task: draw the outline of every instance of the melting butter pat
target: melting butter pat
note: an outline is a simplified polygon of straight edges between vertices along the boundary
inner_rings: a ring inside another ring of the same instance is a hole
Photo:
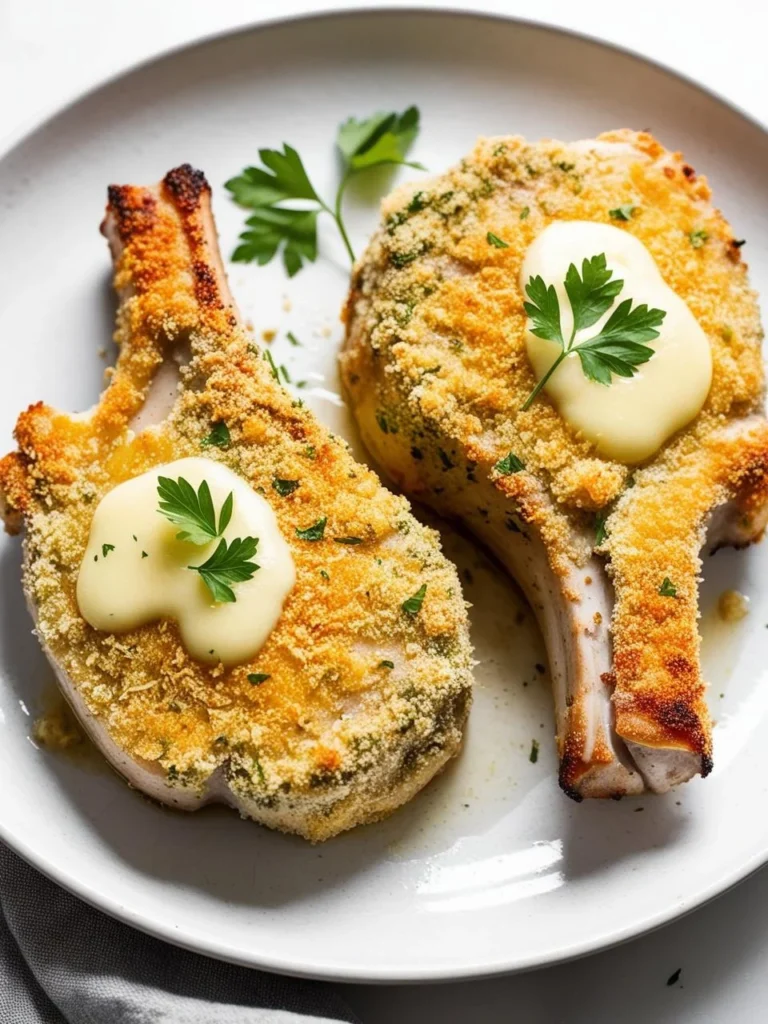
[[[96,629],[117,634],[165,618],[177,621],[184,646],[194,658],[205,662],[242,663],[258,652],[277,623],[284,602],[295,583],[295,565],[270,505],[234,472],[216,462],[201,458],[187,458],[159,467],[116,486],[97,505],[77,583],[77,601],[83,618]],[[234,584],[235,603],[216,603],[200,575],[187,567],[203,564],[217,548],[219,538],[203,546],[175,539],[182,528],[171,523],[158,510],[158,477],[184,478],[197,490],[204,479],[208,483],[217,517],[228,494],[233,493],[233,514],[222,536],[228,542],[249,536],[259,539],[254,560],[260,567],[251,580]]]
[[[655,353],[630,379],[613,375],[609,386],[587,379],[575,352],[566,357],[544,388],[566,423],[593,443],[602,455],[630,465],[651,457],[670,436],[690,422],[702,408],[711,385],[712,361],[709,340],[686,303],[665,283],[649,250],[630,233],[606,224],[578,221],[561,221],[550,224],[529,247],[521,269],[521,290],[536,275],[555,287],[560,305],[563,338],[569,339],[574,321],[564,285],[569,265],[573,262],[581,274],[583,260],[604,253],[608,268],[625,284],[610,308],[595,325],[578,333],[575,344],[597,335],[617,304],[629,298],[634,306],[641,303],[666,311],[658,339],[647,343]],[[526,337],[528,355],[538,380],[542,378],[561,350],[556,343],[536,337],[528,329]]]

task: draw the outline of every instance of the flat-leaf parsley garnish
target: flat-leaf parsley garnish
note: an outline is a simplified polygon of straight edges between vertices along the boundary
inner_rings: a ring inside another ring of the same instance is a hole
[[[261,167],[245,167],[242,173],[225,183],[236,204],[253,211],[232,257],[234,261],[267,264],[281,251],[286,272],[292,277],[308,262],[314,262],[317,257],[317,217],[324,211],[334,219],[351,261],[355,258],[343,219],[342,207],[344,192],[353,176],[372,167],[403,164],[420,169],[421,165],[406,160],[406,153],[419,131],[419,110],[411,106],[402,113],[378,112],[363,120],[350,118],[338,127],[336,144],[342,159],[343,171],[332,206],[317,193],[311,182],[298,152],[286,143],[282,150],[260,149]]]
[[[299,539],[315,542],[323,540],[327,521],[327,517],[323,517],[312,525],[304,529],[296,528],[296,534]]]
[[[179,540],[188,541],[196,545],[204,545],[222,534],[231,519],[233,504],[233,495],[231,491],[223,503],[217,522],[216,513],[207,481],[203,480],[196,493],[191,484],[182,476],[176,480],[160,476],[157,487],[159,499],[158,511],[170,521],[183,528],[175,537]]]
[[[531,333],[538,337],[555,342],[562,350],[525,401],[523,411],[528,409],[559,365],[569,354],[575,352],[579,357],[584,374],[589,379],[605,385],[611,385],[612,375],[631,377],[637,372],[636,367],[653,357],[654,350],[645,343],[656,339],[667,312],[641,304],[633,306],[631,298],[619,303],[598,333],[589,339],[576,343],[577,334],[596,323],[608,310],[623,288],[624,280],[613,280],[613,271],[607,268],[605,253],[583,260],[581,276],[573,262],[568,268],[564,285],[573,312],[573,328],[567,341],[563,338],[559,300],[554,286],[546,284],[541,276],[531,277],[525,289],[530,301],[524,303],[525,310],[531,321]]]
[[[213,554],[203,564],[186,567],[199,573],[212,595],[215,601],[222,603],[231,603],[236,601],[235,595],[229,584],[249,581],[260,567],[251,560],[255,554],[258,544],[258,538],[246,537],[234,539],[229,545],[223,537]]]
[[[661,596],[675,598],[677,595],[677,588],[671,581],[669,577],[665,577],[658,591]]]
[[[407,614],[415,616],[421,609],[425,596],[427,588],[427,584],[422,584],[418,591],[413,595],[405,600],[401,606],[403,611]]]

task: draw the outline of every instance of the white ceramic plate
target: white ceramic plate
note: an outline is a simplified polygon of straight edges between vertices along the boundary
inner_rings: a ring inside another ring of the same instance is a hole
[[[551,708],[541,640],[515,588],[469,542],[445,531],[446,550],[466,571],[478,665],[476,700],[463,756],[418,798],[390,819],[316,847],[257,827],[220,808],[186,816],[151,805],[99,764],[40,751],[30,738],[31,722],[52,691],[51,675],[33,637],[19,588],[19,542],[5,538],[0,545],[0,834],[13,848],[65,886],[104,910],[148,932],[213,956],[280,971],[346,979],[394,980],[468,977],[528,967],[592,951],[669,920],[730,886],[768,858],[764,734],[767,724],[768,589],[763,582],[768,548],[719,555],[705,565],[703,633],[716,727],[716,772],[666,798],[574,805],[557,789]],[[480,132],[580,138],[617,126],[648,127],[708,175],[738,238],[746,235],[753,282],[765,292],[768,275],[768,139],[761,129],[712,96],[664,71],[597,43],[510,21],[447,14],[391,12],[334,16],[264,27],[181,51],[104,86],[53,119],[0,160],[0,339],[0,435],[6,448],[17,411],[39,398],[65,409],[85,409],[98,395],[113,313],[106,245],[98,232],[108,182],[153,182],[173,165],[190,160],[210,176],[224,251],[231,251],[243,215],[226,198],[222,182],[257,156],[257,148],[288,141],[299,148],[320,191],[330,193],[335,174],[332,140],[337,122],[349,115],[419,104],[424,126],[413,156],[437,171],[458,160]],[[309,400],[325,423],[356,440],[336,393],[335,355],[348,268],[339,242],[325,223],[320,260],[289,283],[277,267],[238,266],[230,273],[235,294],[257,333],[277,328],[273,351],[297,379],[310,380]],[[358,248],[377,220],[375,195],[388,181],[363,183],[350,199],[350,219]],[[718,625],[713,605],[724,586],[736,586],[751,597],[751,613],[739,627]],[[538,762],[528,760],[533,738],[542,744]],[[287,329],[303,340],[302,349],[286,343]]]

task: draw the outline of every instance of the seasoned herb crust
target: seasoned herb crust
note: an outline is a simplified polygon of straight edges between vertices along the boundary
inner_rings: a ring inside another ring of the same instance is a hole
[[[353,461],[345,442],[327,432],[274,378],[269,364],[239,324],[219,261],[210,211],[210,191],[202,174],[186,166],[173,170],[157,188],[111,187],[106,225],[117,257],[115,283],[122,297],[118,320],[119,360],[98,405],[89,416],[71,417],[38,402],[19,417],[16,432],[18,450],[0,461],[0,490],[8,528],[25,527],[24,586],[36,613],[38,634],[50,657],[72,681],[90,716],[129,757],[163,779],[169,788],[208,797],[213,777],[224,782],[248,813],[265,823],[318,840],[391,811],[427,782],[458,749],[470,698],[470,655],[466,612],[456,571],[441,554],[436,534],[413,519],[407,501],[384,490],[374,473]],[[233,668],[200,665],[186,653],[173,622],[165,621],[117,635],[96,632],[79,615],[74,589],[95,506],[114,485],[158,465],[193,454],[220,461],[246,479],[271,504],[296,565],[297,581],[277,626],[255,659]],[[191,354],[171,413],[163,423],[134,434],[129,428],[161,363],[187,348]],[[326,516],[325,539],[311,543],[296,534]],[[219,422],[229,429],[229,444],[200,445]],[[426,583],[426,595],[417,615],[401,606]],[[276,480],[299,481],[288,494],[273,485]],[[350,536],[360,544],[335,543]]]
[[[708,181],[647,133],[624,130],[602,134],[595,143],[527,142],[519,137],[481,139],[468,157],[442,177],[399,189],[383,202],[381,226],[356,268],[346,310],[347,338],[342,358],[343,380],[368,446],[405,491],[490,532],[488,486],[507,499],[504,512],[510,530],[532,528],[545,543],[553,571],[565,580],[593,554],[595,513],[607,514],[601,552],[607,556],[617,596],[612,631],[616,663],[605,685],[613,687],[617,732],[626,740],[699,752],[704,770],[710,762],[711,736],[699,664],[697,581],[705,526],[711,509],[733,499],[740,505],[745,543],[762,533],[768,492],[768,431],[763,415],[762,327],[739,241],[711,201]],[[710,341],[714,367],[712,388],[700,415],[636,470],[600,456],[586,439],[575,434],[543,395],[526,412],[521,409],[536,382],[525,350],[525,311],[518,277],[526,249],[548,224],[559,219],[609,223],[636,236],[651,252],[665,281],[688,303]],[[496,464],[512,452],[525,470],[501,473]],[[665,576],[678,587],[675,599],[658,593]]]

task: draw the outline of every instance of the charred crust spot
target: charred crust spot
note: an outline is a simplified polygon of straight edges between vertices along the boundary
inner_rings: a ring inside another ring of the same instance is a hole
[[[189,164],[184,164],[168,172],[163,181],[164,186],[173,198],[175,204],[180,211],[188,214],[193,212],[199,205],[202,195],[211,191],[208,183],[203,172],[194,168]]]
[[[583,802],[583,797],[579,792],[575,784],[578,779],[583,772],[579,772],[579,764],[583,767],[583,763],[574,758],[571,754],[566,753],[561,761],[558,780],[561,789],[569,798],[578,803]]]
[[[616,674],[612,671],[609,672],[601,673],[600,678],[602,683],[611,690],[615,689],[616,683]]]
[[[200,260],[195,260],[192,265],[195,283],[195,295],[200,305],[205,308],[220,308],[222,305],[219,294],[216,276],[208,264]]]
[[[696,177],[695,169],[687,163],[682,165],[682,172],[686,178],[690,181],[695,181]]]
[[[689,659],[682,655],[676,654],[666,659],[665,664],[668,671],[675,679],[681,680],[697,677],[697,667],[691,663]]]
[[[666,177],[670,179],[674,178],[676,173],[674,168],[670,166],[666,166],[663,168],[663,172]]]
[[[711,755],[706,752],[702,754],[701,761],[701,774],[702,778],[707,777],[711,772],[713,768],[713,760]]]
[[[130,186],[110,185],[108,189],[108,209],[115,218],[120,238],[125,242],[137,235],[145,233],[153,228],[156,217],[156,199],[146,190]],[[105,232],[105,224],[102,224],[102,232]]]

